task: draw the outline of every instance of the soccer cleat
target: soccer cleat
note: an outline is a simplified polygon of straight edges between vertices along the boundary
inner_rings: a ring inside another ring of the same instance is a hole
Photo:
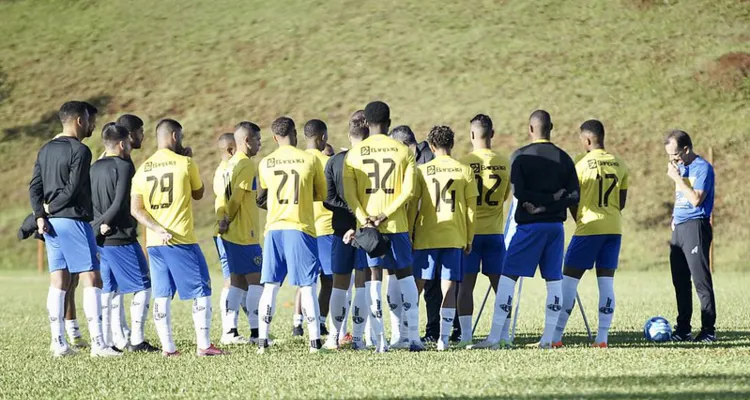
[[[512,341],[508,340],[501,339],[499,343],[498,342],[499,348],[506,349],[510,349],[514,346],[513,345]]]
[[[122,357],[123,353],[111,347],[104,347],[100,348],[91,348],[91,357]]]
[[[329,335],[323,347],[329,350],[338,350],[339,348],[339,342],[336,336],[337,335]]]
[[[425,350],[425,347],[422,341],[413,341],[410,343],[409,350],[411,352],[420,352]]]
[[[449,344],[448,340],[442,339],[437,342],[437,351],[444,351],[448,350],[449,346]]]
[[[449,341],[455,343],[460,342],[461,338],[461,330],[454,327],[450,336]]]
[[[68,346],[64,346],[66,347],[63,347],[52,349],[52,356],[55,358],[67,357],[76,355],[78,352],[74,349]]]
[[[409,339],[408,338],[405,338],[401,339],[395,343],[391,343],[390,348],[393,349],[409,349],[411,343]]]
[[[684,332],[674,331],[671,336],[671,340],[674,342],[688,342],[693,341],[693,338],[691,332]]]
[[[701,330],[697,337],[693,340],[693,342],[698,343],[712,343],[716,341],[717,340],[715,332],[713,333],[709,333],[709,332],[705,330]]]
[[[592,347],[595,348],[608,348],[608,344],[605,342],[598,342],[600,343],[596,343],[592,344]]]
[[[270,340],[268,339],[258,339],[257,344],[258,342],[258,348],[256,353],[259,354],[264,354],[269,345]]]
[[[295,337],[304,336],[304,331],[302,325],[297,325],[299,326],[293,326],[292,332],[292,336]]]
[[[72,343],[71,342],[73,348],[78,349],[84,349],[89,347],[89,344],[83,337],[79,336],[80,337],[73,338]]]
[[[551,342],[540,342],[538,347],[541,349],[553,349],[553,343]]]
[[[129,344],[127,348],[127,350],[133,352],[137,352],[156,353],[162,351],[158,348],[153,346],[149,343],[150,342],[144,341],[139,344],[135,345]]]
[[[342,338],[339,339],[339,345],[344,345],[353,343],[352,342],[352,336],[350,333],[346,333],[346,335]]]
[[[329,332],[327,328],[325,323],[320,323],[320,327],[319,331],[321,336],[328,335],[329,335]]]
[[[467,349],[475,350],[476,349],[489,349],[493,350],[498,349],[500,348],[500,344],[501,343],[488,340],[483,340],[485,341],[482,341],[467,347]]]
[[[550,346],[550,348],[556,349],[558,348],[562,348],[563,346],[562,340],[557,342],[552,342]]]
[[[381,335],[375,346],[375,353],[384,353],[388,352],[389,348],[388,343],[385,339],[384,336]]]
[[[240,335],[235,332],[230,332],[222,335],[221,339],[220,341],[222,345],[234,345],[247,344],[248,340],[244,337]]]
[[[352,350],[358,351],[365,350],[366,350],[366,343],[360,338],[353,338],[351,345]]]
[[[181,355],[181,353],[177,350],[176,350],[173,352],[162,351],[162,356],[166,358],[176,357]]]
[[[420,339],[424,343],[434,343],[438,341],[440,339],[436,336],[430,335],[426,335]]]
[[[466,349],[473,344],[473,341],[467,340],[466,341],[462,340],[455,346],[460,349]]]
[[[215,356],[227,355],[228,353],[217,348],[212,344],[206,349],[198,349],[196,352],[197,357]]]

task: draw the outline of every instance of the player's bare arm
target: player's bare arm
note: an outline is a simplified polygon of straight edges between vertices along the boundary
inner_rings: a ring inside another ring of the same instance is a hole
[[[675,183],[677,188],[685,197],[693,207],[697,207],[701,205],[705,199],[707,194],[705,191],[692,189],[683,179],[680,173],[678,166],[673,162],[668,162],[667,174]]]
[[[150,230],[157,233],[160,237],[163,243],[166,244],[172,237],[168,231],[156,221],[152,217],[146,210],[144,203],[143,196],[139,194],[134,194],[131,199],[132,200],[131,207],[131,214],[137,221],[145,226]]]

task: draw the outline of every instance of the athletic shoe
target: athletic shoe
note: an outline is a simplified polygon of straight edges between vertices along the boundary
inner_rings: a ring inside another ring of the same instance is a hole
[[[137,345],[135,345],[129,344],[127,348],[128,351],[135,352],[142,352],[153,353],[162,351],[160,349],[153,346],[148,342],[144,341]]]
[[[238,334],[233,334],[229,333],[227,334],[223,334],[220,341],[221,345],[237,345],[246,344],[250,341],[244,337]]]
[[[472,345],[473,343],[473,341],[467,340],[462,340],[455,346],[460,349],[465,349]]]
[[[367,347],[365,342],[361,339],[355,338],[353,338],[351,345],[352,350],[358,351],[365,350],[366,350]]]
[[[82,337],[80,336],[73,339],[71,344],[73,348],[78,349],[84,349],[89,347],[89,343]]]
[[[467,349],[472,349],[470,350],[479,349],[489,349],[493,350],[498,349],[500,348],[500,344],[501,343],[488,340],[485,340],[478,343],[468,346]]]
[[[410,340],[408,338],[404,338],[399,340],[399,341],[395,343],[391,343],[390,347],[393,349],[401,349],[405,350],[410,348],[410,344],[411,344]]]
[[[329,335],[324,345],[325,348],[329,350],[338,350],[339,348],[339,342],[336,337],[335,335]]]
[[[329,335],[329,332],[327,328],[325,323],[321,323],[320,326],[320,330],[319,328],[320,334],[321,336],[325,335]]]
[[[410,343],[409,350],[411,352],[418,352],[426,350],[424,344],[420,341],[413,341]]]
[[[52,356],[55,358],[67,357],[76,355],[78,352],[74,349],[68,346],[64,347],[58,348],[52,350]]]
[[[353,343],[352,342],[352,336],[350,333],[346,333],[346,335],[342,338],[339,339],[339,345],[344,345]]]
[[[376,342],[375,347],[375,353],[385,353],[389,350],[388,343],[383,335],[381,335],[379,339]]]
[[[302,325],[298,325],[300,326],[293,326],[292,332],[292,336],[295,337],[304,336],[304,331]]]
[[[181,355],[181,353],[177,350],[176,350],[173,352],[162,351],[162,356],[166,358],[176,357]]]
[[[217,348],[212,344],[206,349],[198,349],[196,352],[197,357],[215,356],[227,355],[228,353]]]
[[[439,337],[431,335],[426,335],[420,339],[424,343],[434,343],[438,341],[439,339]]]
[[[600,343],[596,343],[592,344],[592,347],[595,348],[608,348],[608,346],[607,342],[598,342]]]
[[[454,327],[450,336],[449,341],[455,343],[460,342],[461,335],[461,331],[458,329]]]
[[[447,340],[442,339],[437,342],[437,351],[444,351],[448,350],[449,346],[449,344]]]
[[[508,340],[501,339],[498,345],[499,345],[499,348],[506,349],[512,349],[513,345],[512,341]]]
[[[540,342],[538,347],[541,349],[552,349],[554,348],[552,342],[543,342],[545,343]]]
[[[104,347],[100,348],[91,348],[91,357],[122,357],[123,353],[114,349],[111,347]]]
[[[688,342],[693,341],[693,338],[691,332],[684,332],[674,331],[671,336],[671,340],[674,342]]]
[[[561,348],[563,347],[563,342],[561,341],[557,341],[559,342],[553,342],[550,347],[554,349]]]
[[[712,343],[716,341],[717,339],[715,332],[714,333],[710,333],[707,331],[702,329],[698,335],[694,340],[694,342],[699,343]]]

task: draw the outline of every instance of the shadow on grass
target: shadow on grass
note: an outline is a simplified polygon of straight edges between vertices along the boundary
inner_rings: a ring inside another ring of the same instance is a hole
[[[641,331],[616,331],[610,332],[608,339],[608,343],[610,347],[630,348],[656,348],[679,349],[702,348],[729,348],[750,347],[750,331],[720,331],[717,332],[718,342],[708,344],[687,342],[676,343],[670,342],[658,343],[646,341]],[[570,346],[588,346],[590,342],[587,335],[577,333],[573,334],[566,334],[563,339],[564,344]],[[532,345],[540,340],[538,335],[518,335],[513,343],[520,347]]]
[[[52,110],[42,115],[39,120],[31,124],[18,126],[10,128],[4,129],[0,142],[6,142],[26,138],[51,139],[53,136],[61,131],[61,127],[57,110]],[[83,100],[98,108],[101,114],[111,101],[113,96],[105,95],[101,95]]]

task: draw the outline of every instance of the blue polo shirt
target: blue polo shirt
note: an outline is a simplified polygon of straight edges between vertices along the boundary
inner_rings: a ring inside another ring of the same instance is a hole
[[[679,168],[681,176],[687,185],[693,189],[707,192],[704,200],[699,206],[694,207],[680,191],[676,189],[675,203],[673,213],[673,219],[675,225],[694,219],[706,219],[710,218],[713,208],[714,202],[714,188],[715,178],[713,168],[711,164],[701,157],[697,157],[689,166],[681,165]]]

